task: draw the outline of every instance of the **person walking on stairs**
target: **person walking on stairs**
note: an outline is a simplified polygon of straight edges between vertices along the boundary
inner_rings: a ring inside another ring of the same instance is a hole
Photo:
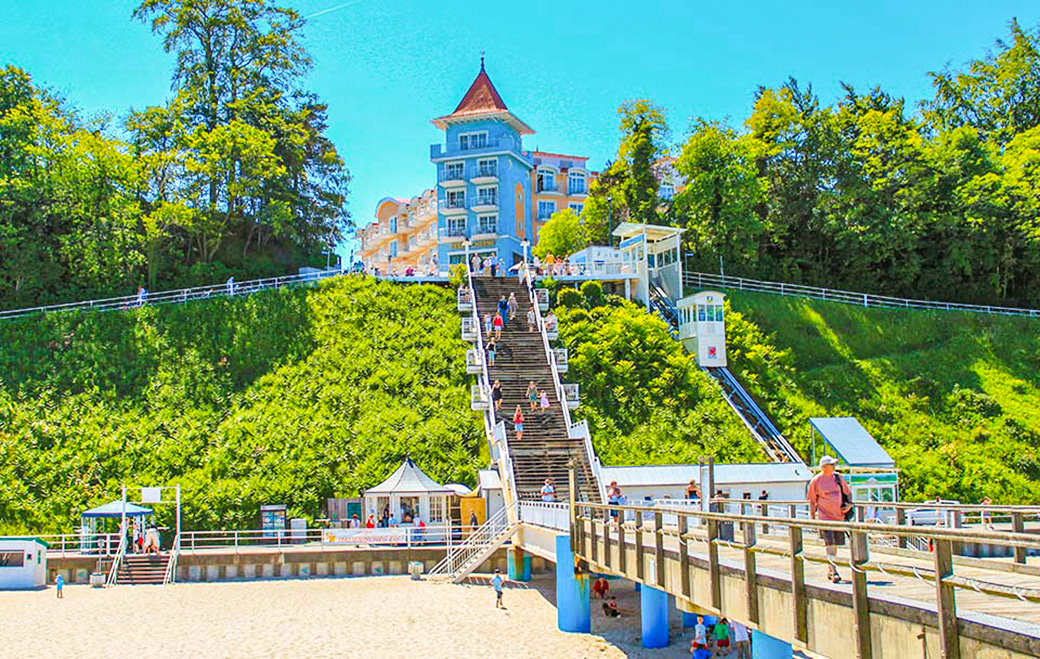
[[[488,366],[491,367],[495,366],[496,352],[496,341],[493,337],[488,343],[486,347]]]
[[[507,328],[509,312],[509,304],[504,294],[502,295],[497,305],[497,310],[503,321],[503,329]]]
[[[526,394],[530,407],[530,411],[532,412],[536,411],[538,403],[538,391],[537,387],[533,381],[530,381],[526,390]]]
[[[504,319],[501,313],[497,312],[496,313],[492,322],[495,334],[495,339],[500,341],[501,337],[501,333],[504,328]]]
[[[555,488],[551,478],[546,478],[543,486],[540,491],[542,502],[551,503],[555,502]]]
[[[542,390],[539,397],[540,413],[540,421],[544,424],[551,419],[550,408],[550,402],[546,391]]]
[[[523,437],[523,427],[524,417],[521,406],[517,404],[513,419],[517,441],[521,441]]]
[[[498,412],[500,409],[502,401],[502,391],[500,381],[496,380],[492,385],[491,396],[495,411]]]
[[[507,301],[508,316],[509,320],[515,320],[518,310],[518,302],[514,292],[510,292],[509,297]]]
[[[528,332],[531,333],[536,331],[536,324],[537,326],[535,310],[532,306],[527,313]]]

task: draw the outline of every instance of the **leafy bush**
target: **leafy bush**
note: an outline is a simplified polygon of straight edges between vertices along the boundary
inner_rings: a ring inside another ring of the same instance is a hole
[[[557,295],[557,304],[564,307],[576,308],[584,305],[584,298],[580,292],[572,288],[566,288],[559,291]]]
[[[601,283],[597,281],[586,281],[581,285],[580,290],[581,293],[590,307],[594,307],[601,306],[604,302],[603,288]]]

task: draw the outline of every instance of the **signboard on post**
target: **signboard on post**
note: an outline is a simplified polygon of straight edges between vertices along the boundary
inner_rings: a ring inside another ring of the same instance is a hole
[[[141,487],[141,503],[162,503],[162,487]]]
[[[280,537],[284,534],[284,530],[286,526],[286,505],[263,505],[260,507],[261,521],[261,527],[264,537]]]

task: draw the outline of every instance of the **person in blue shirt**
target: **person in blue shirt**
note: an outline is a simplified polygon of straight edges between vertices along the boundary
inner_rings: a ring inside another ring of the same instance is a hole
[[[56,594],[59,599],[63,598],[63,593],[64,579],[62,575],[58,574],[55,581],[56,589]]]
[[[509,303],[504,295],[502,295],[497,305],[497,311],[501,314],[503,322],[503,330],[507,327],[508,318],[509,314]]]
[[[505,608],[503,604],[503,584],[504,582],[499,569],[495,569],[491,582],[496,594],[496,599],[495,608]]]

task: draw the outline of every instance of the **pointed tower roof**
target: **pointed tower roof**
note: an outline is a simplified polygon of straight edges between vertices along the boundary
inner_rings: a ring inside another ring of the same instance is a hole
[[[458,105],[451,114],[433,119],[432,123],[443,130],[450,124],[483,119],[498,118],[507,122],[522,134],[534,134],[534,130],[510,112],[485,71],[483,57],[481,57],[481,67],[479,73]]]

